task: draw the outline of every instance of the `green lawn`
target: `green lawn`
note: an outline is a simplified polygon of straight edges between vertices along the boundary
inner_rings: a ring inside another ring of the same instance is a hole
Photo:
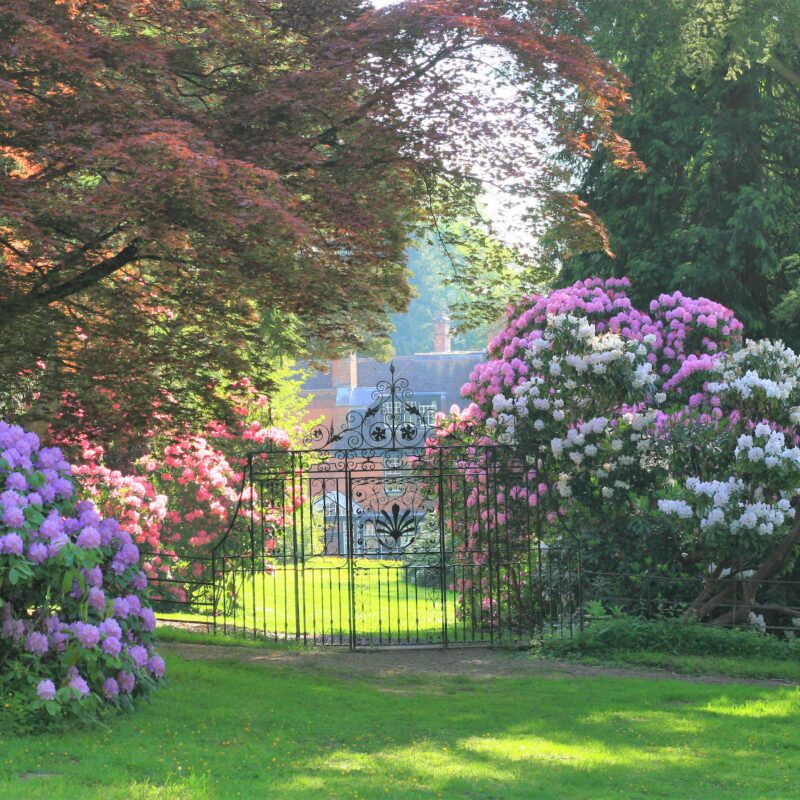
[[[797,661],[758,657],[736,657],[716,656],[711,659],[702,656],[639,651],[626,651],[609,654],[605,657],[586,657],[572,659],[577,662],[589,664],[619,665],[661,669],[688,675],[702,675],[713,674],[746,679],[778,679],[800,683],[800,665]]]
[[[218,625],[230,629],[242,627],[283,638],[296,636],[336,643],[348,642],[352,623],[350,619],[350,578],[346,558],[320,557],[309,561],[304,568],[278,567],[274,574],[259,575],[239,588],[237,609],[218,618]],[[441,640],[444,610],[441,586],[424,585],[423,581],[405,580],[426,573],[424,568],[401,568],[395,562],[360,559],[355,562],[352,587],[356,608],[355,624],[356,634],[362,644],[428,643]],[[443,601],[447,603],[448,639],[458,641],[481,636],[480,630],[474,633],[464,620],[457,622],[457,595],[446,590]],[[185,621],[210,622],[210,615],[169,613],[160,616]]]
[[[552,800],[666,798],[689,800],[714,797],[745,800],[796,797],[800,774],[800,689],[601,677],[585,678],[535,675],[486,679],[422,675],[369,677],[312,666],[246,664],[230,659],[189,662],[173,652],[168,659],[171,685],[134,715],[113,720],[107,727],[66,735],[0,740],[0,795],[4,800],[145,799],[189,800],[338,798],[442,798],[446,800]],[[377,654],[349,658],[382,658]]]

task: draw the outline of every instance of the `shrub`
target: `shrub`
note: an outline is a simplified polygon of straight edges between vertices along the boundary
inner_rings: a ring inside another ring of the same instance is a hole
[[[463,594],[464,603],[491,603],[490,593],[522,596],[540,580],[525,562],[530,543],[538,538],[552,548],[581,548],[582,572],[607,587],[606,598],[631,598],[624,611],[635,614],[644,604],[642,576],[670,579],[658,600],[692,618],[722,626],[788,627],[797,619],[797,592],[787,582],[780,591],[776,583],[797,566],[800,546],[800,356],[779,342],[741,340],[742,325],[729,310],[705,298],[691,299],[678,292],[653,299],[648,314],[635,309],[627,295],[628,279],[589,279],[543,296],[526,297],[509,310],[507,324],[490,345],[488,361],[476,366],[461,394],[474,404],[450,425],[466,427],[467,441],[483,445],[456,494],[446,507],[480,509],[466,533],[463,561],[471,563],[495,542],[511,542],[521,556],[502,573]],[[491,480],[484,479],[488,445],[494,448]],[[520,622],[527,625],[530,603],[519,603]]]
[[[608,656],[624,652],[642,651],[680,655],[757,657],[785,660],[800,658],[800,640],[781,640],[776,637],[760,634],[752,629],[738,629],[718,628],[697,623],[687,623],[676,620],[645,620],[633,617],[620,617],[593,621],[581,632],[571,638],[546,637],[539,646],[542,654],[554,657],[585,656]]]
[[[71,469],[58,448],[42,448],[36,435],[0,421],[0,690],[4,699],[0,713],[14,717],[15,728],[69,715],[87,719],[112,709],[131,709],[135,699],[153,692],[164,673],[164,662],[154,649],[155,616],[146,599],[147,578],[139,567],[139,551],[129,535],[114,518],[101,518],[91,501],[76,501]]]
[[[71,437],[62,432],[60,442],[74,451],[76,463],[72,470],[85,494],[94,502],[103,515],[116,518],[142,550],[142,568],[149,580],[153,601],[163,610],[171,605],[185,610],[204,594],[211,579],[211,552],[225,535],[235,515],[239,502],[248,502],[250,489],[242,480],[247,451],[283,451],[290,447],[290,436],[284,429],[268,424],[270,417],[268,400],[243,379],[228,398],[235,402],[236,419],[228,424],[216,420],[206,425],[202,435],[178,428],[153,438],[147,453],[117,470],[108,464],[116,459],[83,431]],[[299,399],[286,410],[289,421],[304,410],[304,403]],[[280,526],[282,508],[276,508],[263,524]],[[275,541],[267,537],[265,557],[270,557]],[[292,401],[294,389],[285,391],[281,402]]]

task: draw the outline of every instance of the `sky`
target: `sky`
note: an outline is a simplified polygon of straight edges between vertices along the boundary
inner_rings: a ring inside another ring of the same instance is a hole
[[[524,210],[523,204],[512,195],[498,187],[490,186],[485,189],[483,197],[486,212],[497,234],[505,240],[507,244],[525,249],[534,248],[537,240],[523,222]],[[498,120],[498,136],[511,136],[511,126],[508,120]],[[372,0],[372,5],[377,8],[383,8],[403,2],[403,0]],[[476,177],[481,178],[481,170],[476,168],[475,173]],[[491,82],[487,75],[486,84]],[[491,53],[487,58],[491,60]]]

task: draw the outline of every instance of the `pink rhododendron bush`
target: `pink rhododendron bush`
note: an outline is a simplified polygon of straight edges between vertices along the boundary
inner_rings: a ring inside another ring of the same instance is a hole
[[[226,535],[239,503],[249,503],[250,486],[242,481],[248,451],[286,451],[291,441],[285,429],[269,424],[270,411],[268,399],[254,390],[247,380],[238,381],[231,396],[236,402],[236,419],[226,424],[215,420],[198,433],[170,425],[162,418],[161,428],[150,435],[148,453],[134,460],[124,459],[124,468],[111,467],[104,447],[91,440],[86,431],[61,433],[59,441],[75,453],[74,473],[83,493],[92,500],[104,516],[115,517],[142,552],[142,568],[150,582],[151,595],[160,610],[211,613],[210,588],[213,550]],[[236,530],[227,542],[226,554],[242,553],[249,547],[249,537]],[[285,509],[281,507],[266,510],[276,523]]]
[[[88,719],[108,709],[131,708],[136,698],[150,694],[164,675],[164,662],[154,649],[155,616],[146,596],[147,579],[141,568],[139,551],[128,531],[114,517],[102,516],[90,500],[80,500],[71,468],[58,448],[41,447],[37,435],[0,421],[0,690],[18,725],[21,718],[33,722],[69,714]]]
[[[543,296],[527,297],[509,311],[506,326],[490,345],[489,360],[477,367],[461,393],[473,403],[450,427],[475,442],[491,442],[510,477],[500,496],[485,480],[467,475],[464,502],[477,509],[502,508],[503,537],[509,529],[520,543],[542,541],[551,548],[580,548],[589,590],[600,599],[623,597],[629,610],[647,607],[723,624],[791,627],[800,621],[800,599],[787,581],[782,587],[776,580],[795,577],[800,528],[796,515],[800,482],[800,357],[779,342],[742,340],[742,327],[731,311],[709,300],[688,298],[678,293],[657,297],[646,312],[634,308],[626,293],[627,279],[591,279]],[[499,524],[486,512],[475,516],[465,549],[487,547]],[[536,578],[522,564],[510,565],[494,591],[513,591]],[[487,589],[483,587],[469,603],[485,605]]]

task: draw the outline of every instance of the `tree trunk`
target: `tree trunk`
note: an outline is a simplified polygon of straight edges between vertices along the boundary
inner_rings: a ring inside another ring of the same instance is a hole
[[[756,596],[761,584],[775,576],[783,567],[800,540],[800,518],[798,518],[790,531],[762,563],[751,577],[739,581],[735,575],[717,592],[720,582],[719,575],[720,569],[705,581],[703,589],[684,614],[683,619],[695,617],[701,621],[708,621],[712,624],[720,626],[738,624],[747,620],[756,602]],[[714,611],[721,606],[727,607],[724,612],[716,616]]]

